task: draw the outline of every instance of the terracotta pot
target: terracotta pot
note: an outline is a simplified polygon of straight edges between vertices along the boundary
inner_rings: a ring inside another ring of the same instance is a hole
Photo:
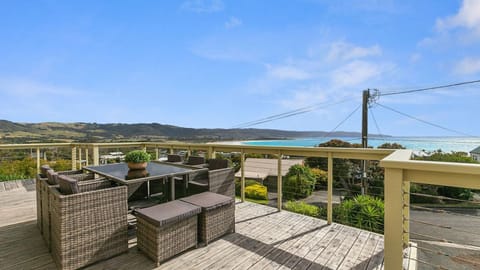
[[[132,170],[141,170],[146,168],[148,163],[146,162],[138,163],[128,162],[127,164],[129,169]]]

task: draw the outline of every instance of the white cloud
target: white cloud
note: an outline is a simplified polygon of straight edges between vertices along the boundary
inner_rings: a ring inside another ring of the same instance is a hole
[[[224,4],[222,0],[187,0],[181,5],[181,9],[199,13],[212,13],[222,11],[224,8]]]
[[[480,73],[480,58],[464,58],[459,62],[455,65],[454,70],[455,73],[463,75],[467,75]]]
[[[478,34],[480,34],[480,1],[476,0],[464,0],[460,9],[458,13],[452,16],[445,18],[437,20],[436,24],[437,30],[444,31],[450,29],[459,27],[463,27],[472,30]]]
[[[413,53],[410,57],[409,61],[412,63],[415,63],[419,61],[422,57],[422,55],[418,53]]]
[[[21,98],[34,98],[40,96],[44,97],[48,97],[48,95],[63,96],[72,96],[80,94],[80,92],[69,87],[60,86],[36,81],[28,79],[10,78],[0,78],[0,93],[4,93]]]
[[[240,26],[241,24],[242,26],[242,22],[241,20],[237,18],[232,16],[233,17],[230,17],[228,21],[225,22],[225,26],[228,30],[229,29]]]
[[[312,76],[308,72],[299,68],[292,66],[278,66],[274,67],[270,65],[266,65],[268,70],[267,72],[268,76],[276,79],[287,80],[303,80],[308,79]]]
[[[382,54],[381,48],[377,45],[369,47],[364,47],[356,46],[343,42],[336,42],[331,44],[330,49],[327,55],[327,61],[336,61],[341,60],[345,61],[367,57],[372,56],[378,56]]]
[[[337,87],[348,87],[357,85],[362,83],[370,79],[374,78],[378,76],[384,72],[384,67],[370,62],[364,61],[356,60],[338,68],[331,73],[331,77],[333,84]]]

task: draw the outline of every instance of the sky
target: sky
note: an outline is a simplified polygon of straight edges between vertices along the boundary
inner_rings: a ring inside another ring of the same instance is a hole
[[[0,119],[19,122],[157,123],[196,128],[221,128],[244,127],[291,130],[342,131],[361,131],[362,90],[377,88],[380,94],[480,79],[480,1],[395,0],[262,0],[228,1],[224,0],[147,1],[139,0],[108,1],[0,0]],[[480,83],[457,87],[398,95],[380,96],[369,110],[369,132],[400,136],[480,136]],[[302,113],[252,126],[247,123],[300,109]]]

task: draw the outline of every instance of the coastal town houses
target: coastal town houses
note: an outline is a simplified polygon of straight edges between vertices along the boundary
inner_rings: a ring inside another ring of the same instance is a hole
[[[244,168],[245,178],[255,180],[259,182],[267,187],[269,191],[275,191],[277,186],[278,166],[278,159],[256,158],[247,158],[245,161]],[[282,162],[281,171],[282,177],[285,177],[289,170],[293,165],[299,164],[303,164],[303,159],[283,159]],[[241,178],[241,173],[240,171],[235,174],[235,178]]]
[[[470,154],[472,158],[473,159],[477,161],[480,161],[480,146],[476,148],[471,151],[470,150]]]

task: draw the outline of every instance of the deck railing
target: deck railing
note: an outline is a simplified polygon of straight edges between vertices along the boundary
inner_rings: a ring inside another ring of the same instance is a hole
[[[333,163],[336,158],[380,161],[380,165],[385,168],[384,187],[385,214],[384,235],[385,246],[384,247],[385,269],[402,269],[403,253],[409,242],[409,229],[410,183],[415,183],[459,187],[474,189],[480,189],[480,164],[471,164],[421,161],[412,160],[412,152],[408,150],[396,150],[374,149],[302,147],[279,147],[214,144],[162,143],[140,142],[136,143],[77,143],[43,144],[20,144],[0,145],[0,150],[25,149],[36,149],[37,170],[40,168],[40,150],[55,147],[69,148],[71,152],[72,169],[76,169],[91,162],[95,165],[100,164],[100,151],[107,149],[130,148],[143,149],[154,153],[157,160],[162,149],[172,153],[176,150],[183,150],[188,152],[197,151],[204,152],[205,157],[214,158],[216,152],[235,152],[241,155],[241,199],[245,200],[245,187],[244,162],[246,154],[259,154],[274,155],[278,160],[277,195],[277,209],[282,210],[282,179],[281,172],[283,156],[315,157],[328,158],[327,207],[327,222],[332,224]]]

